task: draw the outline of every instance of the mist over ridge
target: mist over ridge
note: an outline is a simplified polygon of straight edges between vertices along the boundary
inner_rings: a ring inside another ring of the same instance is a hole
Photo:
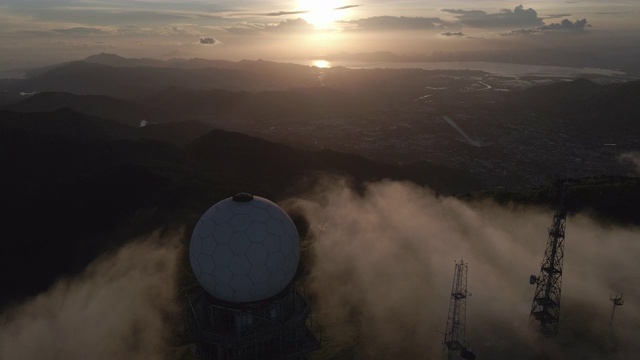
[[[177,287],[177,277],[178,261],[183,250],[180,245],[180,233],[160,235],[159,231],[146,237],[135,239],[113,252],[102,256],[91,264],[80,275],[60,279],[48,290],[0,313],[0,357],[4,359],[33,359],[37,358],[58,359],[164,359],[170,352],[174,322],[169,323],[167,319],[179,310]]]
[[[640,328],[640,308],[632,299],[636,296],[634,286],[640,273],[635,264],[640,252],[639,228],[604,227],[582,214],[571,214],[567,221],[560,333],[556,339],[542,338],[527,324],[534,288],[528,284],[529,274],[537,274],[546,243],[552,213],[545,209],[513,205],[499,206],[490,201],[466,203],[452,197],[437,197],[429,190],[408,183],[384,182],[369,184],[361,195],[333,181],[326,183],[312,196],[292,200],[290,204],[302,211],[310,222],[310,274],[304,282],[318,309],[318,321],[327,328],[326,348],[341,354],[361,354],[355,358],[439,358],[447,312],[454,260],[464,259],[469,265],[468,286],[472,296],[467,299],[467,340],[479,356],[495,359],[572,359],[633,358],[638,349],[634,336]],[[612,334],[609,326],[610,292],[625,294],[627,302],[616,314]]]
[[[489,200],[465,202],[454,197],[438,196],[430,189],[407,182],[385,181],[368,183],[361,191],[356,191],[343,179],[332,177],[321,181],[313,191],[285,200],[282,204],[292,212],[302,214],[309,224],[308,236],[303,243],[303,270],[300,282],[314,303],[315,318],[324,330],[324,348],[311,359],[388,358],[439,358],[449,296],[454,260],[464,259],[469,265],[469,290],[472,294],[467,303],[467,339],[478,355],[498,359],[574,359],[632,358],[639,349],[634,336],[640,328],[640,309],[635,300],[637,294],[632,286],[640,275],[635,263],[640,253],[637,227],[605,226],[582,214],[570,214],[567,224],[560,335],[556,339],[539,337],[527,324],[533,289],[528,283],[528,275],[537,272],[544,249],[552,212],[545,208],[511,204],[500,206]],[[188,350],[173,347],[170,334],[176,330],[177,322],[168,320],[180,307],[178,278],[183,277],[184,265],[179,265],[184,234],[179,233],[166,236],[152,235],[146,239],[138,240],[98,259],[79,276],[59,281],[48,291],[11,308],[1,316],[0,347],[9,358],[31,357],[38,353],[51,353],[54,359],[80,359],[100,348],[99,357],[124,356],[128,358],[174,358]],[[609,293],[622,291],[625,295],[625,305],[618,310],[611,333]],[[539,352],[540,344],[545,344],[548,352]],[[51,341],[38,342],[44,335]]]

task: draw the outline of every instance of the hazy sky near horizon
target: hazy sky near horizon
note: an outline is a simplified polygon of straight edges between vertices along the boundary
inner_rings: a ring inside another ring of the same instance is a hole
[[[400,54],[429,54],[440,51],[466,51],[541,46],[548,47],[637,45],[640,35],[640,2],[636,0],[586,0],[564,1],[538,0],[526,2],[496,1],[492,0],[422,1],[280,0],[228,0],[216,1],[194,0],[0,0],[0,54],[0,67],[5,68],[77,59],[101,52],[115,53],[133,57],[196,57],[235,59],[271,59],[318,58],[324,55],[346,51],[355,52],[389,51]]]

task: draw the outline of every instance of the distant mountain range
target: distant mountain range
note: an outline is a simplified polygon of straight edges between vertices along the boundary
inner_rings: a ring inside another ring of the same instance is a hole
[[[81,95],[107,95],[119,98],[129,98],[147,95],[160,91],[168,87],[181,87],[193,89],[221,89],[237,91],[241,90],[250,91],[285,90],[294,87],[306,87],[319,85],[317,75],[307,66],[261,61],[245,61],[236,62],[200,59],[176,59],[165,61],[149,59],[128,59],[112,54],[93,55],[84,60],[71,62],[35,70],[29,73],[27,78],[4,84],[4,90],[11,92],[68,92]]]
[[[278,117],[301,117],[329,113],[352,113],[369,105],[375,106],[361,97],[321,88],[314,88],[295,91],[266,91],[255,93],[243,91],[230,91],[217,89],[203,90],[174,87],[170,87],[146,97],[126,100],[104,95],[79,95],[61,92],[41,92],[2,107],[7,110],[19,112],[47,112],[65,108],[70,108],[89,115],[116,120],[132,126],[140,126],[142,119],[149,123],[158,123],[177,122],[200,119],[260,117],[264,119]]]
[[[172,86],[136,99],[123,99],[107,95],[82,95],[60,92],[43,92],[0,107],[13,112],[49,112],[64,108],[69,108],[85,114],[107,119],[112,119],[131,126],[140,126],[142,119],[149,123],[164,123],[225,118],[231,120],[238,118],[276,118],[280,119],[335,114],[356,114],[363,109],[382,108],[386,103],[355,94],[355,91],[343,92],[335,89],[315,87],[291,90],[251,92],[216,89],[199,89]],[[536,111],[551,118],[557,118],[570,124],[579,124],[581,131],[599,134],[605,131],[612,135],[633,133],[639,129],[640,105],[636,102],[640,95],[640,80],[617,84],[600,85],[585,78],[569,82],[561,82],[538,86],[505,95],[500,106],[512,112]]]
[[[81,95],[106,95],[119,98],[130,98],[142,96],[159,91],[167,87],[174,86],[193,88],[221,88],[231,90],[247,90],[256,91],[276,88],[278,84],[278,79],[270,79],[264,76],[237,70],[212,68],[202,69],[189,69],[146,67],[113,67],[100,64],[78,61],[57,67],[9,86],[6,90],[10,91],[41,92],[68,92]]]

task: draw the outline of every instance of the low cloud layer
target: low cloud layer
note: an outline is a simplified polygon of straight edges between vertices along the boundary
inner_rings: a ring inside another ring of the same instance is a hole
[[[479,10],[445,9],[441,10],[455,15],[464,26],[483,28],[497,28],[520,27],[540,26],[544,24],[542,18],[540,18],[535,10],[531,8],[525,9],[521,4],[513,10],[507,9],[503,9],[496,13],[489,13]]]
[[[338,7],[334,9],[332,10],[344,10],[352,8],[356,8],[361,6],[363,5],[348,5],[344,6]]]
[[[544,31],[549,30],[570,30],[568,31],[583,30],[587,26],[589,26],[586,19],[578,20],[574,22],[568,19],[564,19],[559,23],[554,23],[540,27],[539,29]]]
[[[100,28],[86,27],[72,27],[74,28],[55,29],[51,30],[58,33],[74,35],[100,35],[104,34],[108,32]]]
[[[640,176],[640,152],[629,152],[620,156],[619,160],[624,164],[628,164],[633,167],[635,171],[637,176]]]
[[[469,263],[468,286],[472,295],[467,302],[467,338],[480,358],[501,359],[601,359],[617,353],[619,359],[632,359],[640,350],[636,338],[640,328],[640,307],[635,286],[640,279],[637,260],[640,256],[640,233],[639,229],[603,228],[584,216],[572,216],[567,220],[560,335],[556,338],[541,338],[527,324],[534,288],[528,282],[530,274],[538,274],[547,239],[547,230],[551,223],[552,211],[512,206],[501,207],[491,203],[468,204],[453,198],[439,198],[429,191],[411,184],[384,182],[369,185],[361,196],[336,180],[310,196],[291,202],[310,220],[311,244],[311,271],[306,287],[314,302],[317,319],[325,329],[325,353],[330,354],[361,354],[363,358],[378,359],[401,358],[439,359],[446,322],[455,260],[463,259]],[[612,333],[609,328],[610,292],[623,292],[626,299],[625,305],[617,310]]]
[[[59,281],[48,291],[0,315],[0,359],[10,359],[161,359],[168,351],[170,329],[167,325],[167,316],[176,311],[176,269],[179,252],[177,236],[161,237],[154,235],[146,239],[131,243],[113,254],[107,255],[91,264],[82,274],[74,278]]]
[[[533,28],[521,29],[513,30],[501,35],[524,35],[533,34],[556,33],[577,33],[584,32],[587,27],[592,27],[588,23],[586,19],[578,20],[574,22],[568,19],[564,19],[559,23],[553,23]]]
[[[382,31],[393,30],[418,30],[433,29],[441,27],[443,25],[444,21],[438,18],[412,17],[378,16],[374,17],[341,22],[350,26],[351,26],[353,30]]]
[[[540,338],[527,324],[534,289],[528,282],[529,274],[536,274],[544,252],[551,215],[548,209],[502,206],[487,202],[469,204],[454,198],[438,197],[428,190],[412,184],[386,181],[367,185],[362,194],[356,193],[339,180],[333,179],[312,194],[290,201],[288,205],[301,211],[310,223],[311,244],[306,258],[310,273],[304,286],[314,302],[314,313],[324,329],[324,353],[333,355],[374,359],[404,358],[439,359],[446,320],[455,260],[464,259],[469,265],[467,316],[467,340],[481,358],[502,359],[601,359],[616,355],[620,359],[633,359],[640,350],[636,338],[640,330],[639,294],[634,285],[639,283],[640,229],[604,228],[583,215],[570,216],[567,221],[560,334],[557,338]],[[77,277],[60,281],[48,291],[0,315],[0,359],[46,358],[51,359],[158,359],[171,351],[167,319],[176,309],[176,269],[181,251],[177,235],[165,237],[154,235],[125,246],[118,251],[98,259]],[[611,310],[610,294],[623,292],[626,302],[616,312],[613,324],[609,321]]]
[[[276,12],[272,12],[261,14],[259,15],[268,16],[282,16],[293,15],[304,14],[308,12],[309,11],[280,11]]]
[[[441,33],[442,36],[451,37],[463,37],[466,35],[462,32],[453,32],[447,31],[449,32],[445,32]]]
[[[301,17],[296,19],[290,19],[282,21],[275,25],[266,26],[263,30],[268,32],[279,33],[291,33],[308,32],[313,30],[313,26],[303,19]]]

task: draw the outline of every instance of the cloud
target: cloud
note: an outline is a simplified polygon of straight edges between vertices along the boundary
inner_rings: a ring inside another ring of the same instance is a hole
[[[203,45],[213,45],[217,43],[217,40],[211,37],[201,37],[199,41],[200,44]]]
[[[563,19],[560,23],[554,23],[533,28],[521,29],[513,30],[500,35],[528,35],[532,34],[553,33],[573,33],[586,31],[585,30],[586,27],[592,27],[588,23],[586,19],[578,20],[574,22],[567,19]]]
[[[176,270],[180,253],[178,235],[163,237],[155,234],[145,239],[137,241],[123,247],[113,254],[106,255],[92,263],[83,273],[74,278],[59,280],[50,290],[13,308],[0,315],[0,359],[35,359],[39,358],[56,359],[163,359],[169,349],[168,335],[175,324],[167,324],[167,317],[177,312]]]
[[[536,26],[543,25],[543,21],[533,8],[525,9],[521,4],[513,10],[507,9],[503,9],[496,13],[486,13],[485,11],[477,10],[447,9],[441,11],[454,14],[462,25],[480,28],[499,28]]]
[[[463,37],[466,35],[462,32],[453,32],[447,31],[449,32],[445,32],[441,33],[442,36],[453,37]]]
[[[289,19],[281,21],[275,24],[266,24],[244,23],[236,24],[235,26],[226,28],[223,30],[231,34],[246,36],[249,35],[257,35],[261,33],[295,34],[313,31],[314,27],[302,18],[298,18],[296,19]]]
[[[274,12],[261,14],[259,15],[268,16],[276,16],[293,15],[304,14],[309,12],[307,11],[277,11],[279,12]]]
[[[555,14],[547,15],[543,18],[548,19],[560,18],[572,16],[572,14],[564,13],[562,14]]]
[[[71,28],[59,29],[54,29],[51,31],[64,34],[77,35],[101,35],[109,32],[104,30],[103,29],[91,27],[75,27]]]
[[[411,17],[380,16],[356,20],[344,21],[340,23],[352,25],[354,30],[371,30],[375,31],[384,30],[417,30],[434,29],[439,28],[445,25],[444,21],[438,18]]]
[[[332,9],[335,10],[343,10],[351,8],[354,8],[362,6],[363,5],[347,5],[345,6],[339,7]]]
[[[630,152],[622,154],[619,158],[620,162],[631,165],[634,169],[637,175],[640,176],[640,152]]]
[[[46,36],[50,36],[51,34],[51,32],[50,31],[40,30],[23,30],[25,31],[21,31],[21,33],[39,37]]]
[[[553,23],[549,25],[545,25],[538,28],[543,31],[552,30],[558,30],[577,31],[584,30],[585,26],[590,26],[585,19],[573,21],[567,19],[563,19],[560,23]]]
[[[640,255],[640,230],[611,227],[604,228],[582,215],[571,216],[567,219],[560,333],[557,338],[541,338],[529,327],[528,320],[534,289],[528,282],[530,274],[537,274],[545,249],[552,212],[546,209],[496,205],[490,202],[466,203],[455,198],[435,196],[430,190],[411,184],[386,181],[367,185],[361,192],[354,192],[338,180],[332,179],[312,194],[290,201],[288,205],[301,211],[309,222],[310,240],[305,256],[310,266],[305,286],[314,303],[316,319],[324,329],[324,346],[330,358],[337,354],[359,354],[363,358],[439,358],[446,320],[455,260],[464,259],[469,265],[468,289],[473,295],[467,301],[467,339],[479,356],[494,359],[600,359],[613,356],[612,339],[617,342],[617,357],[633,359],[640,349],[636,334],[640,326],[640,293],[632,286],[640,276],[637,260]],[[616,313],[613,335],[609,330],[610,292],[622,292],[628,300]]]
[[[247,15],[270,16],[270,17],[277,16],[282,16],[295,15],[306,14],[310,12],[309,10],[297,10],[295,11],[277,11],[264,13],[250,14],[241,13],[233,14],[232,15],[238,16]],[[333,10],[345,10],[351,8],[359,7],[363,5],[345,5],[347,6],[343,6],[332,9]]]
[[[313,26],[300,17],[296,19],[290,19],[282,21],[275,25],[270,25],[263,28],[263,30],[269,32],[282,33],[286,33],[305,32],[313,30]]]
[[[228,33],[236,35],[255,35],[259,33],[264,30],[264,26],[259,26],[254,24],[246,23],[236,24],[236,25],[232,27],[223,28]]]
[[[116,29],[116,32],[121,35],[128,36],[133,36],[148,35],[153,34],[153,32],[149,30],[145,30],[140,28],[140,27],[133,25],[126,25]]]

